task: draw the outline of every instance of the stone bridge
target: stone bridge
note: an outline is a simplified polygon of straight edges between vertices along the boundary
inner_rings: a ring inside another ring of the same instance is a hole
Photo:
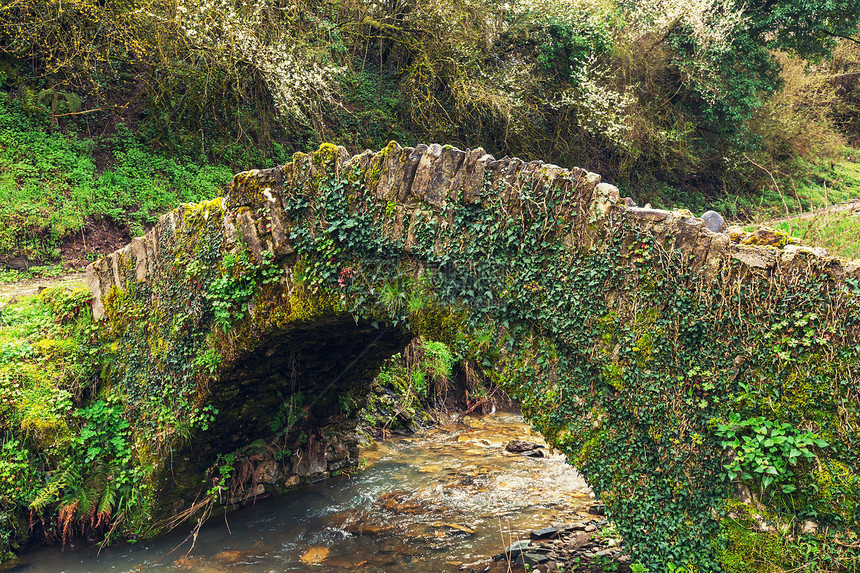
[[[767,230],[714,232],[690,213],[627,206],[614,187],[590,172],[437,145],[403,148],[392,142],[384,150],[351,156],[342,148],[326,145],[281,167],[238,174],[224,198],[180,207],[162,217],[151,232],[87,268],[95,315],[114,344],[103,375],[106,390],[120,396],[138,437],[139,457],[150,462],[157,519],[175,514],[207,495],[235,504],[265,492],[323,478],[356,464],[355,417],[381,364],[418,335],[451,343],[464,356],[487,358],[501,385],[520,401],[526,417],[575,463],[604,499],[626,537],[649,560],[662,546],[683,547],[678,562],[704,564],[721,550],[709,541],[723,526],[716,508],[734,492],[724,469],[727,453],[715,428],[733,412],[785,421],[793,429],[827,437],[828,451],[814,454],[857,473],[852,433],[857,431],[858,264],[830,257]],[[799,488],[804,478],[782,476]],[[659,521],[658,531],[642,525]]]

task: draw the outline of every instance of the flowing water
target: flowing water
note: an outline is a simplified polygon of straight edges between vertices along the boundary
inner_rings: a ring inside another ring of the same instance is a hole
[[[500,553],[511,541],[527,537],[531,530],[584,518],[592,497],[585,482],[560,454],[536,459],[506,452],[505,445],[514,438],[541,442],[515,414],[501,414],[479,418],[466,418],[460,423],[434,429],[418,436],[390,439],[363,450],[367,469],[276,497],[219,518],[214,516],[202,529],[192,550],[185,534],[172,534],[153,541],[107,548],[97,555],[94,547],[46,548],[26,555],[26,565],[20,570],[28,573],[166,571],[224,572],[339,571],[433,573],[461,570],[482,570],[492,555]]]

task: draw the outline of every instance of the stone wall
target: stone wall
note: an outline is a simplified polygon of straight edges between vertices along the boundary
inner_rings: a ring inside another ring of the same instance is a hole
[[[288,237],[289,223],[280,200],[284,182],[314,179],[323,160],[334,159],[336,171],[353,172],[378,200],[392,204],[396,216],[389,235],[395,241],[404,238],[407,253],[412,240],[411,229],[403,226],[406,213],[418,211],[435,215],[449,202],[479,203],[489,181],[493,192],[505,197],[514,212],[531,200],[539,200],[544,187],[562,181],[580,203],[581,225],[568,241],[571,247],[584,245],[599,248],[599,238],[622,217],[635,221],[639,229],[661,239],[665,247],[689,253],[698,265],[707,264],[712,275],[734,258],[753,271],[788,272],[817,260],[836,278],[847,276],[860,277],[860,264],[827,256],[822,249],[784,243],[786,237],[774,232],[745,233],[737,229],[709,230],[704,220],[686,211],[669,211],[631,206],[620,200],[617,188],[601,181],[601,176],[575,167],[570,170],[537,161],[525,162],[517,158],[496,159],[480,148],[466,151],[437,144],[403,148],[394,142],[377,154],[368,150],[351,158],[345,148],[326,145],[312,155],[296,154],[292,162],[280,167],[239,173],[220,204],[227,249],[236,249],[239,239],[259,256],[263,249],[281,257],[295,253]],[[129,245],[86,267],[87,281],[93,296],[93,311],[96,319],[105,316],[101,298],[111,287],[125,288],[124,266],[133,266],[135,281],[146,282],[157,270],[150,262],[157,254],[158,237],[167,227],[174,231],[184,225],[182,214],[185,206],[164,215],[147,235],[134,238]],[[529,189],[527,198],[521,195],[524,188]]]

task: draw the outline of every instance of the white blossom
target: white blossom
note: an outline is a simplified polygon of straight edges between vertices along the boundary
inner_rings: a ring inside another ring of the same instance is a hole
[[[176,11],[177,25],[192,45],[230,66],[242,63],[253,67],[261,74],[272,96],[277,110],[282,116],[307,117],[306,111],[318,102],[332,100],[334,96],[331,87],[334,76],[342,69],[332,64],[323,64],[317,61],[307,46],[289,35],[289,30],[274,30],[264,16],[269,7],[265,0],[254,0],[246,4],[223,0],[179,0]],[[237,8],[237,4],[243,7],[240,12]]]

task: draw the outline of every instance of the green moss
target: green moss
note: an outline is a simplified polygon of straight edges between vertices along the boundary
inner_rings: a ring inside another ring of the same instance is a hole
[[[264,200],[263,189],[260,185],[257,176],[257,170],[254,170],[237,174],[234,178],[227,195],[231,198],[233,204],[238,207],[256,206]]]
[[[464,312],[456,311],[433,302],[428,302],[420,309],[410,314],[409,321],[413,333],[427,340],[442,342],[449,345],[453,343],[464,319]]]
[[[388,168],[388,158],[400,145],[395,141],[390,141],[386,147],[373,156],[370,167],[366,176],[366,182],[367,188],[373,190],[378,186],[382,174],[382,170]]]
[[[312,160],[314,164],[318,169],[322,168],[326,168],[329,173],[333,172],[332,167],[338,156],[338,150],[336,145],[329,143],[322,143],[318,149],[312,153]]]
[[[719,562],[727,573],[779,573],[793,568],[794,557],[784,537],[776,532],[759,532],[754,529],[758,522],[753,518],[754,509],[738,502],[729,501],[726,509],[737,514],[738,518],[726,517],[721,522],[725,545],[718,553]]]
[[[777,248],[782,248],[790,244],[800,244],[799,240],[783,231],[770,228],[771,227],[762,227],[757,229],[752,233],[748,235],[741,240],[741,244],[748,245],[765,246],[769,246]]]
[[[850,522],[856,511],[857,505],[860,501],[860,488],[856,487],[860,480],[846,463],[832,459],[818,463],[812,472],[813,496],[819,500],[822,510],[837,514],[846,522]]]
[[[136,297],[135,283],[128,283],[126,291],[114,285],[103,297],[102,301],[105,309],[105,314],[112,336],[116,337],[120,336],[131,326],[140,322],[146,312]]]
[[[294,288],[293,292],[289,297],[290,313],[289,317],[291,321],[304,321],[319,317],[333,314],[339,310],[338,299],[336,295],[322,292],[311,292],[299,286]]]
[[[206,223],[210,216],[223,217],[224,210],[223,205],[223,200],[220,196],[210,200],[191,204],[183,204],[178,210],[182,217],[183,222],[186,227],[199,231]]]
[[[602,372],[605,382],[613,387],[620,392],[624,390],[624,367],[616,361],[605,366]]]

